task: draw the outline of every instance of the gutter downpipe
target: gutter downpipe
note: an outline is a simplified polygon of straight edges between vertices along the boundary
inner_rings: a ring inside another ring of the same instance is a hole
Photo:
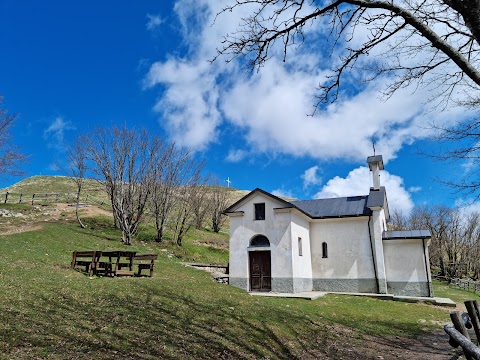
[[[370,225],[372,218],[371,214],[370,216],[369,214],[369,220],[367,224],[369,233],[369,237],[370,241],[372,258],[374,270],[375,279],[376,281],[377,293],[379,293],[379,283],[377,274],[376,261],[373,248],[372,237]]]
[[[425,239],[422,239],[423,250],[424,254],[425,266],[426,275],[428,291],[428,297],[432,297],[431,280],[430,278],[429,280],[429,274],[427,264],[427,260],[425,244]]]

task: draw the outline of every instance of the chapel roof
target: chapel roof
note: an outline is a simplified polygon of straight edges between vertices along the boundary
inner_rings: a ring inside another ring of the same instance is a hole
[[[296,207],[312,218],[343,217],[356,216],[360,216],[364,215],[367,216],[372,214],[372,211],[366,206],[368,197],[368,195],[363,196],[358,196],[335,198],[320,199],[297,201],[290,202]]]
[[[239,204],[242,203],[255,192],[259,192],[265,195],[269,196],[283,204],[282,208],[295,208],[309,217],[313,219],[334,218],[366,216],[372,215],[372,207],[381,207],[386,209],[388,219],[388,208],[385,189],[386,188],[382,187],[378,190],[370,189],[369,195],[365,195],[344,197],[294,201],[287,201],[265,191],[257,188],[248,194],[224,211],[224,213],[233,213]]]

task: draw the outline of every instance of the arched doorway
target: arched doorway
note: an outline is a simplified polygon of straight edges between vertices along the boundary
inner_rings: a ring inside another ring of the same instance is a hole
[[[271,291],[271,258],[270,243],[267,237],[261,235],[257,235],[250,241],[249,254],[250,280],[250,291]]]

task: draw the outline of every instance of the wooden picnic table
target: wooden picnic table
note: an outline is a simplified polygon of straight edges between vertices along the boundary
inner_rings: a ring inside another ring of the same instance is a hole
[[[111,276],[123,275],[132,276],[134,275],[133,268],[133,257],[138,253],[134,251],[102,251],[94,272],[98,274],[103,272],[104,275]]]
[[[116,276],[120,275],[129,276],[135,275],[140,276],[143,270],[150,270],[150,277],[153,275],[154,263],[158,256],[154,254],[139,254],[135,251],[126,251],[122,250],[114,251],[95,251],[73,251],[72,258],[71,267],[75,269],[79,269],[79,267],[84,267],[89,276],[95,275]],[[134,270],[135,265],[137,268],[137,274]]]

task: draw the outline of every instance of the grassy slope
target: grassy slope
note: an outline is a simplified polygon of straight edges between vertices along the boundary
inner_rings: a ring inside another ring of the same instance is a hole
[[[184,247],[180,248],[168,242],[162,245],[151,242],[152,230],[149,226],[142,226],[138,239],[130,249],[160,254],[154,278],[90,278],[69,268],[71,252],[76,249],[121,249],[120,234],[110,227],[111,220],[103,218],[84,219],[90,228],[81,230],[74,222],[43,223],[43,230],[0,237],[0,359],[22,358],[79,359],[122,357],[146,359],[161,358],[353,358],[377,358],[373,351],[362,346],[366,336],[388,337],[387,342],[395,341],[390,336],[412,337],[429,330],[440,329],[441,323],[448,322],[448,310],[425,305],[390,302],[373,299],[333,295],[313,301],[290,299],[252,297],[241,290],[213,282],[208,273],[182,266],[179,261],[226,263],[228,259],[228,235],[195,230],[186,235]],[[45,177],[34,177],[12,189],[27,191],[59,192],[59,180],[68,186],[61,177],[48,177],[40,187],[38,180]],[[435,282],[436,296],[447,296],[459,301],[479,297],[470,293],[454,290]],[[232,202],[247,193],[232,191]],[[9,205],[11,210],[28,211],[25,206]]]
[[[4,189],[0,189],[0,193],[4,193],[7,191],[11,193],[24,193],[28,194],[37,193],[61,193],[76,192],[76,185],[69,177],[63,176],[32,176],[18,182]],[[88,192],[93,190],[97,191],[103,187],[95,179],[86,179],[84,188]],[[238,200],[249,192],[245,190],[238,190],[231,188],[230,190],[232,203]]]
[[[448,322],[448,310],[428,306],[337,295],[330,295],[315,301],[253,297],[238,289],[211,281],[210,274],[180,265],[177,260],[186,260],[198,250],[200,260],[205,260],[202,254],[211,250],[209,246],[199,245],[202,239],[193,235],[188,239],[180,259],[172,255],[174,245],[160,247],[154,243],[137,241],[130,249],[142,252],[154,252],[160,254],[154,278],[90,278],[69,268],[71,252],[76,249],[121,249],[118,232],[108,226],[109,219],[86,219],[92,228],[82,230],[73,223],[48,223],[39,231],[0,237],[0,290],[0,353],[6,358],[110,358],[114,357],[148,359],[159,358],[312,358],[325,356],[350,358],[349,345],[362,349],[361,358],[376,357],[360,345],[367,334],[383,337],[392,335],[415,336],[423,331],[439,327],[438,322]],[[224,258],[224,254],[209,255],[220,260]],[[473,298],[472,294],[466,294],[465,298]]]

